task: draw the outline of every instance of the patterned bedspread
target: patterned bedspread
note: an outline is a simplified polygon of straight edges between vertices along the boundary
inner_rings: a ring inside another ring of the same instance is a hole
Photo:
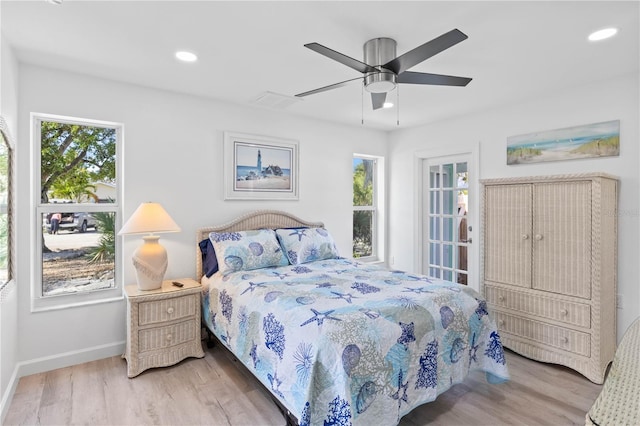
[[[488,315],[485,302],[474,290],[465,286],[345,259],[331,259],[299,265],[235,272],[223,277],[219,272],[210,278],[208,289],[203,290],[203,317],[211,330],[299,420],[300,425],[396,425],[401,417],[417,406],[433,400],[453,385],[462,382],[470,370],[483,370],[491,384],[509,379],[503,349],[494,322]]]

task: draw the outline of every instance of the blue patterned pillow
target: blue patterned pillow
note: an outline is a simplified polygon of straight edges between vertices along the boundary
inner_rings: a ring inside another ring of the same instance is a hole
[[[323,228],[299,228],[297,229],[277,229],[276,234],[289,261],[293,265],[301,264],[319,260],[338,258],[339,254],[337,248],[333,239],[327,230]]]
[[[283,253],[274,231],[270,229],[263,229],[261,230],[256,230],[226,233],[211,232],[209,236],[215,250],[219,269],[223,275],[242,270],[250,270],[275,266],[284,266],[288,264],[287,258]]]

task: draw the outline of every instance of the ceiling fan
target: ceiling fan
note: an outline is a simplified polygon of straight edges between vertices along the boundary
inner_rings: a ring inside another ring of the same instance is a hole
[[[382,108],[385,102],[387,92],[393,90],[398,83],[430,85],[465,86],[473,79],[464,77],[406,71],[410,68],[468,38],[465,34],[458,30],[454,29],[396,58],[396,41],[390,38],[377,38],[367,41],[364,45],[364,62],[355,59],[317,43],[311,43],[303,45],[312,50],[362,73],[363,76],[351,79],[295,95],[299,98],[341,87],[354,80],[363,80],[365,90],[371,93],[372,103],[374,110]]]

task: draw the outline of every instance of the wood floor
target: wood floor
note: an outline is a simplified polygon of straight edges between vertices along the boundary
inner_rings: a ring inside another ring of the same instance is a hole
[[[219,346],[205,350],[206,356],[201,359],[188,359],[172,367],[149,370],[134,379],[127,379],[125,361],[118,356],[25,377],[20,380],[4,424],[11,425],[285,425],[284,417],[265,390],[226,350]],[[563,425],[584,424],[584,416],[602,388],[567,368],[535,362],[508,351],[507,360],[512,380],[504,384],[490,386],[482,373],[473,373],[464,383],[454,386],[434,402],[419,407],[400,420],[400,426],[421,425]]]

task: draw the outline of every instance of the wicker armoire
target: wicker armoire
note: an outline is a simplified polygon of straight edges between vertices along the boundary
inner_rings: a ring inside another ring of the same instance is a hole
[[[489,309],[496,320],[503,345],[518,353],[536,360],[564,365],[577,371],[595,383],[602,383],[607,366],[613,359],[616,343],[617,211],[617,179],[609,175],[595,173],[572,175],[493,179],[482,180],[482,219],[483,225],[482,290],[487,300]]]

